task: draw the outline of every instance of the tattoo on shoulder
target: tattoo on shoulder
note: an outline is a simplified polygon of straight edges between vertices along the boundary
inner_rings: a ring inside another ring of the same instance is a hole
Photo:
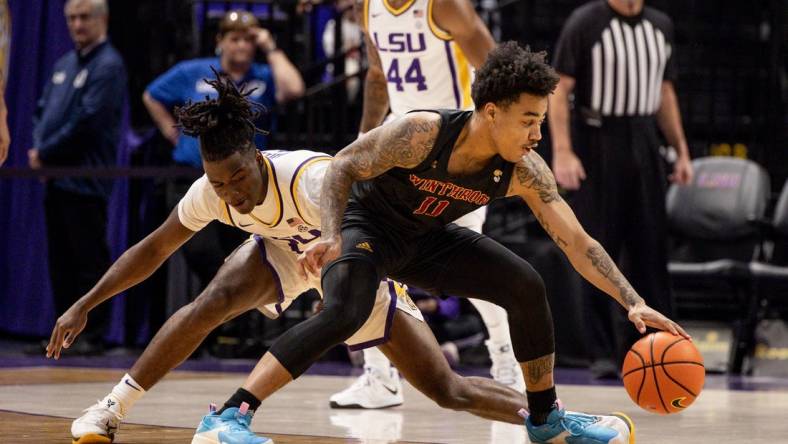
[[[403,118],[377,129],[367,137],[360,139],[347,149],[340,152],[336,158],[349,168],[356,180],[364,180],[377,176],[394,167],[411,168],[416,166],[427,157],[433,147],[439,131],[440,119]]]
[[[393,129],[390,139],[390,143],[385,147],[397,160],[398,164],[405,166],[415,166],[425,159],[433,148],[438,132],[440,124],[440,120],[414,120],[409,122],[402,122]]]
[[[553,372],[554,368],[554,353],[550,354],[524,363],[525,373],[526,385],[539,383],[542,378],[546,375]]]
[[[601,274],[611,282],[619,291],[620,298],[627,306],[631,306],[643,300],[635,291],[623,275],[615,265],[610,257],[601,245],[596,244],[590,247],[587,252],[586,255],[597,270]]]
[[[522,157],[522,161],[517,163],[515,170],[516,176],[522,186],[533,189],[537,192],[542,202],[546,203],[563,201],[558,192],[556,183],[552,173],[549,168],[541,157],[537,155],[527,155]]]

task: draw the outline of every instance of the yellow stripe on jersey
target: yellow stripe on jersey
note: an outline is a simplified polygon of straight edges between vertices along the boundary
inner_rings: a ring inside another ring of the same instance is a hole
[[[369,4],[370,0],[364,0],[363,3],[363,29],[368,32],[369,22]]]
[[[228,224],[235,226],[235,224],[230,214],[229,209],[229,205],[225,202],[222,200],[220,200],[221,206],[223,210],[225,218]]]
[[[333,159],[327,156],[322,158],[322,156],[311,159],[301,166],[295,176],[291,184],[291,195],[297,212],[299,216],[307,225],[318,226],[318,224],[308,220],[304,217],[304,213],[302,212],[298,202],[298,190],[300,178],[303,173],[310,166],[317,162],[326,161],[330,161]]]
[[[416,0],[409,0],[399,8],[393,8],[388,2],[388,0],[383,0],[383,4],[388,11],[394,15],[397,16],[401,14],[407,10]]]
[[[277,207],[277,215],[270,224],[265,222],[256,217],[251,213],[248,215],[255,221],[269,228],[278,225],[281,221],[283,216],[282,199],[281,194],[275,173],[273,170],[270,160],[266,157],[262,156],[268,175],[268,181],[273,181],[273,188],[275,195],[275,200]]]
[[[433,18],[433,8],[434,0],[428,0],[428,13],[427,11],[429,28],[434,35],[440,39],[450,41],[452,40],[452,36],[447,32],[439,28],[435,22]]]
[[[462,50],[456,42],[452,42],[451,44],[453,48],[454,55],[458,73],[458,80],[461,99],[461,104],[460,109],[466,109],[472,107],[471,88],[471,75],[470,64],[467,59]]]

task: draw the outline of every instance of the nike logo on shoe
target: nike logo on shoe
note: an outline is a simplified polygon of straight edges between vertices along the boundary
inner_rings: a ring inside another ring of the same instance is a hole
[[[137,391],[141,391],[141,389],[130,383],[128,379],[124,379],[125,384],[129,386],[135,390]]]
[[[382,386],[393,395],[397,395],[398,393],[398,388],[396,387],[393,389],[389,387],[385,384],[381,383]]]

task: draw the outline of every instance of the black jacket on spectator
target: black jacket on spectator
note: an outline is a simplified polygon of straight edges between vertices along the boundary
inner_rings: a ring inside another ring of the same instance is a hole
[[[35,120],[34,137],[34,148],[39,149],[39,158],[44,166],[78,166],[91,167],[114,166],[124,104],[126,99],[127,75],[121,56],[107,40],[83,54],[76,50],[71,51],[57,61],[38,104]],[[60,189],[74,193],[101,197],[106,200],[112,189],[112,180],[83,177],[56,178],[52,185]]]

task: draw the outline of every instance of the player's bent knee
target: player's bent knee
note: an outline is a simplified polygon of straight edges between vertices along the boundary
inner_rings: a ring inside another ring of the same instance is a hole
[[[442,408],[453,410],[466,410],[470,405],[470,399],[467,395],[466,387],[463,381],[464,378],[458,376],[444,380],[438,384],[435,390],[431,390],[430,397]]]
[[[532,305],[546,303],[546,290],[544,282],[540,275],[531,267],[526,264],[518,273],[513,275],[505,281],[504,286],[493,301],[496,304],[500,306],[510,314],[517,311],[530,310]]]
[[[324,310],[319,314],[322,318],[330,320],[324,327],[321,333],[333,338],[339,342],[343,341],[353,335],[367,320],[372,311],[374,304],[376,291],[379,283],[374,265],[366,261],[360,260],[348,260],[332,264],[323,277],[323,286],[325,298]]]
[[[240,300],[237,290],[225,285],[219,285],[215,286],[210,286],[196,299],[191,303],[193,314],[200,316],[207,320],[213,319],[222,320],[231,315],[236,314],[240,311],[245,311],[246,307],[239,304]]]

